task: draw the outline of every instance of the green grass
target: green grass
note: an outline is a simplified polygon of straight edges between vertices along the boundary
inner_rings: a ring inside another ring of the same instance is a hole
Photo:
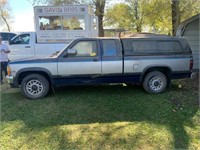
[[[6,149],[10,150],[17,149],[67,149],[143,149],[160,149],[164,150],[173,149],[200,149],[199,135],[200,125],[200,117],[198,93],[198,80],[179,80],[174,82],[171,88],[165,93],[157,95],[152,95],[148,94],[139,86],[106,85],[102,86],[84,86],[60,88],[56,90],[56,94],[50,93],[45,99],[32,101],[25,98],[21,93],[19,89],[11,89],[8,84],[1,85],[1,114],[0,145],[2,150]],[[181,89],[179,84],[182,84]]]

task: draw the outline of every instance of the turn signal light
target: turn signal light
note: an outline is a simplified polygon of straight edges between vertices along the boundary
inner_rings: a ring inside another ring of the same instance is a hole
[[[8,65],[7,67],[7,75],[10,76],[11,74],[11,69]]]

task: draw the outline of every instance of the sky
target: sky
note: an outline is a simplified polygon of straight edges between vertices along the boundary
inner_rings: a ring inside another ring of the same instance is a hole
[[[19,32],[34,31],[34,14],[33,7],[30,1],[28,0],[7,0],[8,4],[11,9],[11,15],[13,16],[12,31],[15,32]],[[2,31],[1,25],[0,27],[0,31]],[[116,2],[116,0],[109,0],[112,1]],[[118,0],[119,3],[122,0]]]
[[[14,20],[12,26],[12,31],[17,32],[30,31],[34,31],[34,16],[33,7],[31,3],[27,0],[8,0],[9,5],[11,9],[11,13],[14,18]]]

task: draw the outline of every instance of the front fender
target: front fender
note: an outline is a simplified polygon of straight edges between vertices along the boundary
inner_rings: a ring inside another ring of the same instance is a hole
[[[54,85],[54,81],[53,81],[51,72],[47,69],[38,67],[32,67],[30,68],[24,68],[19,70],[16,74],[14,78],[15,78],[14,81],[15,79],[15,84],[20,85],[23,78],[28,75],[31,74],[35,73],[40,74],[46,77],[46,75],[49,80],[51,85]]]

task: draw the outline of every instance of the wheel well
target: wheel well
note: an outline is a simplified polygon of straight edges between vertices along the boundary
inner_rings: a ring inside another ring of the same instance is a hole
[[[18,79],[18,85],[21,85],[21,83],[23,79],[24,78],[29,75],[32,74],[38,74],[44,76],[48,81],[51,86],[51,83],[52,85],[51,80],[49,76],[46,72],[38,71],[25,71],[27,72],[23,72],[19,74]]]
[[[143,75],[142,76],[141,81],[143,82],[146,75],[151,72],[154,71],[158,71],[164,74],[166,77],[168,81],[169,82],[170,82],[171,76],[171,70],[167,67],[155,67],[147,69]]]

